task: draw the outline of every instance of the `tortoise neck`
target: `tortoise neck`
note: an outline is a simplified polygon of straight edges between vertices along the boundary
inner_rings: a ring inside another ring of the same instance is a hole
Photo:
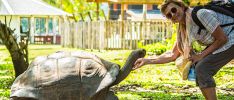
[[[126,62],[120,71],[117,77],[115,82],[112,84],[115,85],[119,83],[127,77],[130,72],[131,72],[135,62],[137,59],[145,56],[145,50],[143,49],[139,49],[141,50],[136,50],[131,53],[126,61]]]

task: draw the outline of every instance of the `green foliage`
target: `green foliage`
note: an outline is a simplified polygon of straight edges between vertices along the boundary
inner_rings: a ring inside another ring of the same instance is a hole
[[[164,44],[159,42],[157,43],[151,44],[141,47],[144,48],[147,52],[151,52],[157,55],[159,55],[163,53],[167,50],[167,46]]]
[[[153,54],[159,55],[163,53],[168,50],[171,50],[176,40],[176,32],[175,34],[176,30],[176,26],[174,23],[173,27],[174,33],[173,33],[171,38],[168,38],[164,41],[159,42],[152,44],[150,44],[143,46],[144,45],[140,42],[138,42],[138,48],[143,48],[148,52],[155,53]]]
[[[1,78],[0,82],[1,82],[0,88],[3,89],[9,89],[11,85],[13,82],[14,78],[10,77],[8,78]]]
[[[193,48],[195,51],[196,52],[200,52],[206,48],[206,46],[203,46],[201,45],[197,42],[193,42],[192,44]]]
[[[0,89],[9,89],[14,79],[14,70],[12,64],[0,64],[0,81],[1,85],[0,83]]]
[[[167,50],[173,49],[172,48],[173,46],[176,41],[176,37],[177,37],[176,33],[173,33],[171,38],[166,39],[165,42],[166,47],[167,45]]]
[[[95,3],[89,3],[85,1],[87,0],[42,0],[56,7],[63,9],[63,10],[72,14],[76,21],[82,20],[81,14],[82,16],[83,14],[84,20],[87,19],[88,19],[88,13],[90,13],[92,18],[92,19],[96,19],[97,16],[96,13],[97,4]],[[104,16],[103,13],[100,13],[99,17],[100,16],[102,17]],[[100,12],[101,12],[101,10],[99,11]]]
[[[190,0],[183,0],[183,1],[185,4],[190,5]]]
[[[8,100],[8,98],[10,94],[10,88],[14,80],[14,70],[12,64],[0,64],[0,100]],[[9,57],[8,57],[9,59],[11,58]],[[1,49],[0,51],[1,53]]]
[[[177,69],[173,62],[168,64],[148,65],[136,70],[132,71],[127,78],[118,85],[113,87],[118,97],[122,100],[139,100],[143,99],[150,100],[205,100],[201,93],[199,89],[196,87],[195,82],[187,81],[182,81]],[[217,89],[218,89],[217,93],[220,100],[234,100],[233,92],[232,91],[234,87],[234,65],[228,64],[219,71],[215,76],[215,80],[217,83]],[[14,72],[13,67],[11,63],[7,63],[4,61],[2,65],[0,62],[0,100],[8,100],[10,93],[10,87],[14,79]],[[87,50],[85,51],[90,52],[104,59],[121,65],[122,66],[127,58],[131,50],[108,51],[104,50],[100,51],[96,50],[91,51]],[[80,49],[64,48],[60,47],[62,46],[54,45],[29,45],[30,61],[36,57],[46,55],[54,52],[63,50],[70,51],[78,50]],[[4,46],[0,45],[0,56],[4,54],[5,59],[10,59],[9,53],[7,51]],[[2,58],[4,57],[0,57],[0,61],[3,61]]]
[[[0,100],[9,100],[10,90],[8,89],[0,89]]]
[[[142,48],[146,49],[147,52],[151,52],[157,55],[159,55],[165,52],[166,51],[171,50],[173,46],[176,41],[177,35],[176,37],[177,24],[174,24],[173,27],[174,33],[173,33],[171,38],[169,38],[164,41],[158,42],[153,44],[149,44],[144,46],[141,42],[138,42],[138,48]],[[199,44],[199,43],[195,41],[195,42],[192,43],[193,48],[195,51],[196,52],[200,52],[206,48],[206,46],[203,46]]]
[[[195,100],[193,99],[198,100],[203,100],[204,98],[201,94],[189,95],[191,94],[181,93],[172,93],[156,92],[120,92],[117,94],[120,98],[120,100],[143,100],[141,99],[148,100],[192,100],[190,99]]]
[[[123,100],[205,100],[205,98],[201,95],[203,94],[196,94],[180,93],[167,93],[156,91],[158,92],[133,92],[125,91],[121,91],[117,93],[117,96],[121,98],[118,99]],[[234,96],[228,95],[218,94],[218,98],[221,100],[233,100],[234,98]]]

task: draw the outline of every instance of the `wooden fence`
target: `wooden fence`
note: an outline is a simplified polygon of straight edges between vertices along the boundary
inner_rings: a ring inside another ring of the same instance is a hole
[[[64,23],[62,29],[61,41],[62,45],[66,47],[70,47],[86,49],[136,49],[138,44],[138,43],[142,43],[142,45],[144,45],[158,42],[171,37],[173,32],[173,25],[171,22],[163,20],[155,20],[153,21],[100,21],[86,22],[68,23]]]

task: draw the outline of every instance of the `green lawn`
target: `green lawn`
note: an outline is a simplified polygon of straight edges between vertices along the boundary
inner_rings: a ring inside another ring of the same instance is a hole
[[[140,69],[133,71],[125,80],[115,87],[111,88],[117,95],[121,100],[137,100],[141,99],[148,100],[195,100],[204,99],[199,89],[196,87],[194,82],[188,81],[183,81],[181,80],[177,70],[173,62],[168,64],[160,65],[149,65],[145,66]],[[0,100],[4,100],[9,98],[11,85],[14,80],[14,71],[9,53],[3,45],[0,45]],[[229,64],[222,68],[221,70],[215,77],[217,84],[218,99],[222,100],[234,100],[234,65]],[[29,45],[29,57],[31,62],[35,57],[45,55],[52,53],[56,51],[66,50],[72,51],[81,49],[63,48],[58,45]],[[111,51],[101,50],[102,51],[96,50],[85,50],[97,55],[100,57],[113,62],[123,65],[128,55],[132,51],[128,50]]]

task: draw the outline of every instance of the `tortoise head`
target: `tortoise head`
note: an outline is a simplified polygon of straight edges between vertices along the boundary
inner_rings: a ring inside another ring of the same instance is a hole
[[[108,80],[113,80],[114,82],[107,87],[102,87],[102,89],[92,97],[92,99],[97,100],[101,100],[105,98],[110,98],[107,100],[118,100],[113,98],[117,98],[110,90],[109,92],[109,87],[110,87],[119,83],[126,78],[131,71],[133,66],[134,66],[135,61],[139,58],[141,58],[145,56],[146,52],[144,49],[140,49],[132,51],[123,67],[119,70],[120,65],[110,62],[109,62],[103,59],[101,59],[102,62],[105,66],[108,71],[109,74],[104,77],[108,76],[112,76],[107,78],[106,79],[104,83],[106,84],[111,82],[108,82]]]
[[[111,86],[115,85],[119,83],[127,77],[131,71],[134,65],[135,61],[139,58],[141,58],[145,56],[146,52],[144,49],[139,49],[132,51],[128,58],[127,58],[126,62],[122,68],[119,72],[119,74],[117,76],[115,81]]]

